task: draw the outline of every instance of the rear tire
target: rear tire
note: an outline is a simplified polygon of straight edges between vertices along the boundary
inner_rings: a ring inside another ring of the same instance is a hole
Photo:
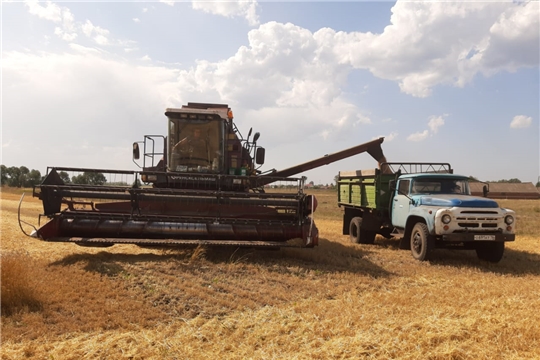
[[[478,243],[476,249],[477,257],[482,260],[494,263],[498,263],[502,259],[504,252],[505,246],[505,242],[487,242],[485,243]]]
[[[426,224],[422,223],[416,223],[413,228],[410,237],[410,243],[411,251],[412,255],[416,260],[423,261],[429,260],[433,249],[435,248],[434,238],[430,235]]]
[[[354,217],[350,223],[349,232],[350,242],[358,244],[373,244],[375,239],[376,233],[373,231],[362,229],[362,223],[363,219],[359,217]]]

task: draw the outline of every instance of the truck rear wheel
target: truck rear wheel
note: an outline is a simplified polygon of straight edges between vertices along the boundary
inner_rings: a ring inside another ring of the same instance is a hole
[[[411,251],[412,255],[416,260],[423,261],[428,260],[435,245],[433,237],[429,235],[429,232],[426,224],[420,222],[415,224],[412,230],[410,238]]]
[[[505,246],[505,242],[487,242],[481,243],[476,244],[476,249],[477,257],[482,260],[495,263],[499,262],[502,258],[504,253]]]
[[[350,242],[358,244],[373,244],[375,239],[376,233],[368,230],[362,229],[362,223],[363,219],[359,217],[355,217],[351,219],[349,230]]]

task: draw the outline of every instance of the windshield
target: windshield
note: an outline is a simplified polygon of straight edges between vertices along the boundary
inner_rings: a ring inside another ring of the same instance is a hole
[[[221,167],[221,126],[221,121],[190,121],[179,119],[170,119],[169,138],[169,167],[172,171],[185,172],[218,172]]]
[[[463,179],[441,178],[418,178],[413,180],[413,182],[411,194],[455,194],[470,195],[470,189],[469,191],[468,181]]]

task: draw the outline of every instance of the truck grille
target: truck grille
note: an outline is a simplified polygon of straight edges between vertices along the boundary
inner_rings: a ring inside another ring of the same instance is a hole
[[[466,231],[466,229],[473,229],[476,231],[482,231],[491,232],[496,231],[500,227],[499,224],[502,220],[502,216],[496,211],[479,211],[467,210],[465,211],[461,211],[459,215],[456,218],[458,225],[462,230],[457,230],[456,232]]]

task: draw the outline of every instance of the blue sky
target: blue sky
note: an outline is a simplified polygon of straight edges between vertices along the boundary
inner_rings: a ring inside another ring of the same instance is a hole
[[[281,169],[384,136],[383,150],[390,162],[450,162],[457,173],[474,176],[485,181],[513,178],[535,183],[540,175],[539,82],[540,11],[538,2],[203,2],[2,2],[2,165],[24,166],[44,172],[47,166],[136,169],[131,159],[131,144],[147,134],[166,134],[165,108],[193,102],[228,103],[233,108],[237,125],[245,135],[251,126],[262,134],[258,143],[267,148],[264,169]],[[367,169],[377,167],[373,159],[365,153],[302,174],[316,183],[330,183],[339,170]]]

